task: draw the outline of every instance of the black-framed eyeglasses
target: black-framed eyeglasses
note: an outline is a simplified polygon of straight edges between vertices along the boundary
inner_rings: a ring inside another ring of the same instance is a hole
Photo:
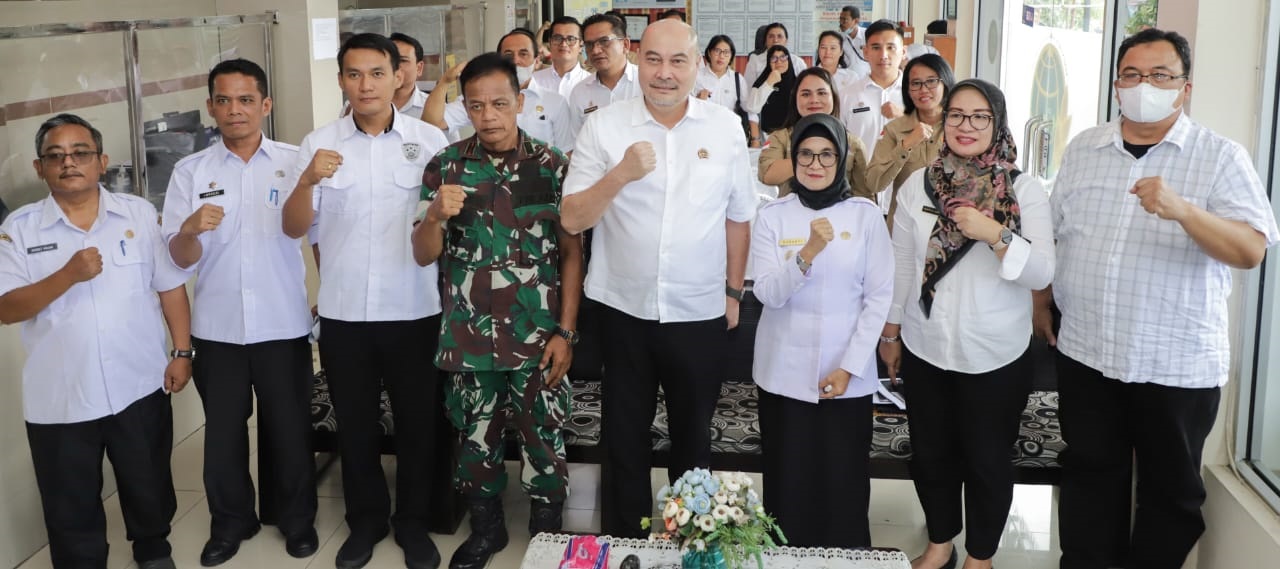
[[[836,164],[838,157],[836,153],[831,151],[823,151],[816,154],[806,149],[800,149],[795,154],[796,163],[800,166],[807,167],[813,164],[815,157],[821,167],[831,167]]]
[[[1125,72],[1118,75],[1117,83],[1121,86],[1126,87],[1131,87],[1136,86],[1144,79],[1154,86],[1161,87],[1170,84],[1179,79],[1188,79],[1188,74],[1176,75],[1171,75],[1167,73],[1159,72],[1148,74],[1143,74],[1135,72]]]
[[[923,80],[913,80],[909,82],[909,91],[919,91],[923,89],[931,90],[935,88],[940,84],[941,80],[936,77]]]
[[[711,55],[722,56],[728,56],[734,54],[730,49],[722,48],[714,48],[710,50]]]
[[[556,34],[557,35],[552,35],[550,39],[553,44],[562,44],[572,46],[577,44],[580,40],[580,38],[573,36],[567,36]]]
[[[789,57],[784,55],[781,55],[768,58],[771,63],[779,63],[789,61]]]
[[[946,113],[944,118],[946,126],[955,127],[960,127],[967,119],[972,128],[980,131],[989,128],[994,118],[991,114],[977,113],[971,115],[956,111],[951,111]]]
[[[55,167],[62,165],[67,157],[70,156],[76,165],[81,166],[89,164],[92,160],[101,154],[101,151],[76,150],[70,153],[56,152],[51,152],[38,156],[45,166]]]
[[[607,36],[599,39],[589,41],[585,40],[583,42],[584,48],[588,51],[592,51],[597,48],[607,48],[611,42],[623,39],[623,38],[616,36]]]

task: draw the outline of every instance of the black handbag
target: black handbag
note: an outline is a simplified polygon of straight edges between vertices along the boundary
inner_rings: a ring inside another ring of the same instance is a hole
[[[741,125],[744,131],[744,135],[749,145],[752,139],[752,135],[747,112],[742,108],[740,75],[735,70],[735,90],[737,97],[733,110],[740,118]]]

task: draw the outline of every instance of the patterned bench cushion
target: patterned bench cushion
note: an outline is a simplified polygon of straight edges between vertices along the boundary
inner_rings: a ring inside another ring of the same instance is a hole
[[[721,397],[712,420],[712,455],[757,455],[761,453],[756,388],[753,383],[729,381],[722,384]],[[1014,466],[1024,468],[1058,468],[1058,455],[1064,447],[1057,415],[1058,393],[1051,391],[1034,391],[1023,414],[1019,438],[1011,452]],[[566,447],[597,447],[600,442],[602,399],[599,381],[571,381],[571,413],[565,429]],[[907,416],[877,413],[874,419],[871,459],[882,461],[904,461],[910,458],[911,452]],[[316,375],[312,404],[312,421],[314,430],[332,432],[336,430],[327,384],[321,371]],[[655,419],[651,430],[655,452],[669,451],[668,426],[665,403],[659,396]],[[392,434],[391,412],[385,391],[381,400],[383,412],[380,423],[385,433]]]

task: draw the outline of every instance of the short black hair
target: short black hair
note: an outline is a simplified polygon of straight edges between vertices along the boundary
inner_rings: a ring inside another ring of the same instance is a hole
[[[1191,51],[1188,40],[1180,34],[1174,31],[1166,31],[1154,28],[1148,28],[1128,37],[1121,43],[1116,61],[1117,68],[1119,67],[1127,51],[1134,46],[1161,41],[1169,42],[1173,46],[1183,65],[1182,74],[1189,76],[1191,72]]]
[[[726,43],[731,53],[730,65],[732,65],[733,60],[736,56],[736,48],[732,39],[732,38],[727,35],[721,34],[712,37],[707,44],[706,48],[704,51],[704,57],[709,61],[712,49],[719,43]]]
[[[674,9],[669,9],[664,11],[659,14],[658,19],[659,20],[665,19],[673,16],[679,18],[682,22],[686,20],[686,16],[684,10]]]
[[[946,99],[955,83],[955,77],[952,69],[946,60],[938,54],[926,53],[910,60],[903,71],[902,76],[902,91],[904,114],[909,114],[914,112],[916,108],[910,96],[910,72],[916,66],[924,66],[934,70],[943,86],[943,98]]]
[[[824,69],[818,66],[813,66],[801,71],[796,77],[794,86],[788,96],[788,104],[786,117],[781,128],[791,128],[802,118],[797,108],[798,91],[803,80],[811,76],[816,76],[826,83],[832,96],[832,114],[839,119],[840,107],[840,102],[838,91],[830,74]]]
[[[400,56],[398,49],[390,38],[374,33],[361,33],[353,35],[344,42],[339,51],[337,59],[341,73],[344,65],[346,53],[352,49],[368,49],[385,53],[390,60],[393,70],[397,68]]]
[[[789,34],[786,27],[782,24],[778,22],[774,22],[769,24],[765,27],[765,34],[767,38],[768,31],[776,28],[781,29],[785,37],[789,39]]]
[[[508,38],[515,35],[527,37],[533,50],[536,52],[537,48],[537,42],[533,33],[527,29],[518,27],[513,29],[501,37],[496,47],[495,51],[500,53],[502,50],[502,44]]]
[[[208,75],[207,83],[210,99],[214,94],[215,78],[220,75],[233,74],[241,74],[253,78],[256,82],[259,93],[264,99],[268,97],[268,80],[264,69],[254,62],[240,58],[220,62],[212,68]]]
[[[391,34],[388,37],[391,41],[396,42],[404,43],[412,46],[415,58],[415,64],[424,60],[424,49],[421,43],[414,38],[406,34],[397,32]]]
[[[819,48],[824,38],[830,37],[836,40],[841,49],[842,55],[838,60],[837,63],[838,68],[847,68],[847,62],[843,56],[844,44],[842,33],[832,30],[826,30],[819,34],[818,42]],[[815,66],[817,66],[818,59],[815,53]]]
[[[552,30],[555,26],[564,25],[575,25],[578,29],[578,35],[582,34],[583,25],[579,20],[572,16],[561,16],[554,19],[551,25],[548,29],[548,31]]]
[[[881,19],[872,23],[866,28],[864,36],[869,41],[874,35],[888,31],[891,31],[898,35],[899,39],[904,39],[903,31],[893,22],[887,19]]]
[[[36,153],[38,157],[43,151],[43,144],[48,133],[52,130],[58,127],[68,125],[77,125],[83,127],[89,131],[98,152],[103,152],[103,138],[101,132],[94,127],[86,120],[75,114],[64,113],[55,116],[43,122],[37,131],[35,137]]]
[[[480,55],[469,61],[460,76],[460,91],[465,99],[466,85],[475,79],[492,74],[505,74],[508,78],[513,91],[517,95],[521,92],[515,63],[496,52],[489,52]]]
[[[841,8],[842,13],[848,13],[853,19],[858,20],[861,18],[861,11],[858,7],[850,5],[846,5]]]
[[[926,33],[933,35],[943,35],[947,34],[948,25],[946,20],[938,19],[940,20],[935,20],[929,23],[926,28]]]
[[[585,30],[594,25],[601,23],[607,23],[611,26],[613,33],[621,37],[628,37],[624,20],[618,15],[611,13],[606,13],[602,14],[594,14],[590,16],[583,21],[581,27],[581,32],[585,37]]]

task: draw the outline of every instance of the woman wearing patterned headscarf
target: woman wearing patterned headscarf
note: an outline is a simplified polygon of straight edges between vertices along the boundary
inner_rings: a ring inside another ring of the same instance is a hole
[[[916,569],[952,568],[958,559],[952,540],[967,522],[965,569],[990,568],[1012,501],[1013,471],[1010,456],[1030,390],[1031,367],[1027,352],[1032,329],[1031,291],[1046,288],[1054,272],[1054,241],[1048,199],[1038,179],[1015,170],[1016,150],[1007,122],[1004,96],[996,86],[977,79],[957,83],[943,101],[944,143],[935,161],[910,176],[899,190],[892,234],[896,263],[894,298],[879,348],[892,378],[902,373],[909,410],[912,449],[911,474],[925,514],[930,543],[923,555],[912,563]]]
[[[866,547],[871,544],[867,514],[870,495],[869,466],[872,420],[871,395],[879,384],[874,351],[891,302],[893,288],[892,249],[879,207],[869,197],[855,197],[845,172],[850,140],[840,120],[826,113],[814,113],[797,121],[788,145],[795,150],[791,193],[762,207],[754,224],[751,252],[755,269],[754,294],[765,307],[757,331],[753,375],[759,391],[765,509],[772,514],[792,545],[815,547]]]

